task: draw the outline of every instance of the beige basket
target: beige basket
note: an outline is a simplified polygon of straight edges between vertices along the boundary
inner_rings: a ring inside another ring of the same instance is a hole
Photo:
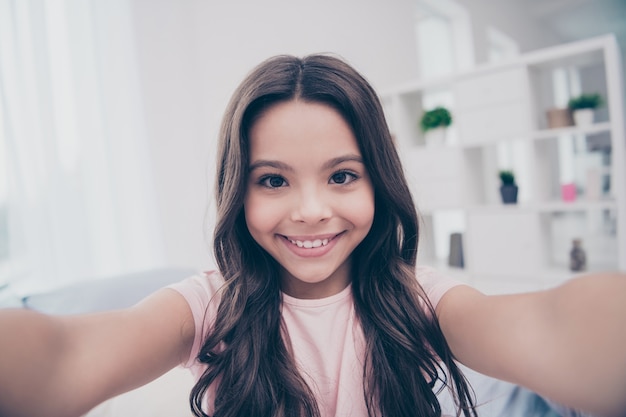
[[[574,123],[571,112],[568,108],[552,108],[547,111],[548,128],[556,128],[572,126],[574,125]]]

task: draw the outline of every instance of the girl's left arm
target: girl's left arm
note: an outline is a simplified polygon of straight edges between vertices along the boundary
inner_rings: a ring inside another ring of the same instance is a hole
[[[626,417],[626,273],[607,273],[575,278],[560,286],[550,290],[524,294],[488,296],[466,286],[456,287],[448,291],[437,305],[436,312],[444,334],[456,358],[461,362],[479,372],[524,386],[560,404],[603,416]]]

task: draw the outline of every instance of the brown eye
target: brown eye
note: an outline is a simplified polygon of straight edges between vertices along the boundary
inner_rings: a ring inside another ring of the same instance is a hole
[[[282,187],[286,185],[286,181],[282,177],[273,175],[271,176],[266,176],[261,178],[259,182],[262,185],[268,188],[278,188]]]
[[[334,173],[330,178],[330,182],[334,184],[346,184],[358,179],[357,175],[353,173],[345,171],[341,171]]]

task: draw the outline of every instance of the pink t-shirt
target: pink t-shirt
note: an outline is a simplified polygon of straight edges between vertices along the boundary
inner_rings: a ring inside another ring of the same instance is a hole
[[[283,294],[283,318],[295,357],[295,361],[308,385],[315,393],[322,417],[367,416],[367,411],[363,394],[363,373],[365,345],[362,331],[355,314],[350,285],[338,294],[322,299],[299,299]],[[191,277],[170,287],[183,295],[189,304],[194,317],[196,330],[195,338],[189,359],[185,364],[197,379],[201,376],[206,366],[196,360],[203,338],[215,318],[219,301],[219,297],[213,297],[224,282],[220,275],[214,271]],[[432,268],[417,268],[417,277],[434,308],[448,290],[460,283],[436,272]],[[214,391],[209,390],[209,395]]]

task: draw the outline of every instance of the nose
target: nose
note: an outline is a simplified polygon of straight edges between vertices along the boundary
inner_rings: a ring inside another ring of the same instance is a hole
[[[292,221],[310,224],[316,224],[325,220],[331,217],[332,211],[330,203],[329,196],[321,190],[316,187],[306,187],[296,194],[291,217]]]

